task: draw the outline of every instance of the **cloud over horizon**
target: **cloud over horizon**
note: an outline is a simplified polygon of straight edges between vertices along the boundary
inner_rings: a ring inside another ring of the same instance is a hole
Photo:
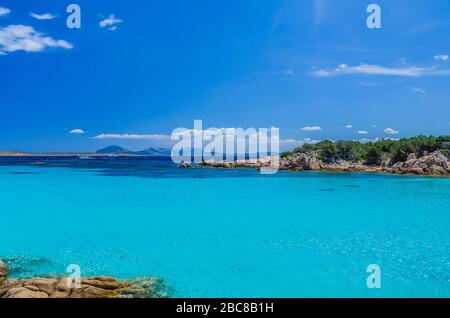
[[[390,128],[387,128],[383,131],[387,134],[392,135],[396,135],[400,133],[400,132],[394,129]]]
[[[307,126],[300,129],[304,131],[310,131],[308,132],[315,131],[320,131],[323,129],[319,126]]]
[[[353,75],[357,74],[370,75],[380,75],[391,76],[410,77],[435,76],[450,76],[450,69],[441,69],[437,67],[387,67],[379,65],[361,64],[357,66],[349,66],[345,64],[340,64],[336,69],[321,69],[312,71],[311,75],[315,77],[332,77],[342,75]]]

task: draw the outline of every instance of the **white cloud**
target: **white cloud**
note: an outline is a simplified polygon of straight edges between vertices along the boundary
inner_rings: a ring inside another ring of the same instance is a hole
[[[306,131],[321,131],[322,129],[321,127],[317,126],[308,126],[301,128],[301,130]]]
[[[441,54],[443,55],[438,55],[434,56],[434,59],[440,61],[447,61],[449,58],[450,57],[446,54]]]
[[[295,148],[300,147],[306,144],[316,144],[320,142],[320,140],[316,140],[309,138],[304,138],[303,140],[299,140],[295,139],[291,138],[293,139],[281,139],[280,142],[279,141],[281,151],[290,150],[294,149]]]
[[[0,16],[3,16],[8,14],[12,11],[10,9],[2,7],[0,7]]]
[[[363,138],[358,140],[354,140],[354,141],[358,141],[362,143],[367,143],[372,142],[372,143],[376,142],[380,140],[381,139],[377,137],[375,138]]]
[[[444,23],[441,21],[436,21],[438,22],[434,22],[426,23],[410,29],[405,33],[408,35],[419,34],[432,31],[434,29],[437,27],[442,25]]]
[[[329,77],[341,75],[363,74],[368,75],[378,75],[393,76],[410,77],[433,76],[450,76],[450,69],[441,69],[434,67],[430,67],[426,68],[422,67],[394,67],[394,68],[377,65],[361,64],[358,66],[350,66],[343,64],[334,69],[328,69],[314,70],[310,75],[317,77]]]
[[[41,52],[50,47],[57,48],[72,49],[73,45],[64,40],[56,40],[44,34],[34,30],[32,26],[18,25],[10,25],[0,29],[0,55],[17,51],[36,52]]]
[[[30,16],[36,19],[41,20],[51,20],[57,17],[58,16],[48,13],[40,14],[34,13],[30,13]]]
[[[309,138],[304,138],[303,140],[289,139],[281,139],[280,141],[280,145],[287,146],[300,146],[304,144],[315,144],[320,142],[320,140],[316,140]]]
[[[118,29],[118,27],[116,26],[114,26],[110,28],[107,30],[114,31]]]
[[[369,132],[364,130],[358,130],[357,133],[360,134],[365,135],[369,134]]]
[[[385,133],[391,135],[395,135],[400,133],[400,132],[391,128],[388,128],[384,130]]]
[[[353,128],[353,125],[349,124],[348,126],[347,124],[345,128],[349,129]]]
[[[389,85],[399,83],[404,81],[404,79],[395,79],[397,80],[383,81],[374,82],[362,81],[358,81],[357,84],[362,86],[371,87],[377,87]]]
[[[287,70],[286,70],[283,72],[285,75],[294,76],[296,75],[295,71],[294,71],[290,69],[289,69]]]
[[[413,87],[412,90],[414,93],[426,94],[426,91],[424,89],[420,88]]]
[[[69,132],[71,134],[84,134],[85,132],[84,130],[80,129],[74,129]]]
[[[99,22],[100,27],[103,28],[110,26],[111,27],[115,25],[123,22],[123,20],[116,18],[114,14],[111,14],[109,17]],[[110,30],[113,28],[109,28]],[[114,29],[115,30],[117,27]]]
[[[162,141],[171,140],[171,137],[167,135],[155,135],[157,134],[152,135],[148,135],[130,134],[101,134],[94,137],[92,138],[97,139],[118,139],[139,140],[158,140]]]

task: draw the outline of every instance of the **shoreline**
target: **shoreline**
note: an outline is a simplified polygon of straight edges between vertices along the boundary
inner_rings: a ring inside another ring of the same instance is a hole
[[[283,157],[279,159],[279,170],[297,172],[306,171],[329,172],[333,172],[337,173],[341,172],[368,173],[400,175],[421,176],[450,178],[450,160],[439,151],[436,151],[425,155],[420,158],[410,155],[407,161],[390,164],[368,165],[360,161],[345,161],[343,160],[332,163],[326,163],[317,158],[316,153],[298,153]],[[239,160],[232,162],[223,162],[211,160],[203,162],[202,167],[227,169],[240,168],[249,168],[258,169],[270,167],[272,163],[271,157],[250,160]]]

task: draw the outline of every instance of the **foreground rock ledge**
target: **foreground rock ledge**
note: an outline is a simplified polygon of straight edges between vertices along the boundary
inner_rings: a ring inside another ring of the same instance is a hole
[[[57,278],[48,278],[42,277],[27,279],[7,279],[8,269],[0,259],[0,298],[158,298],[169,297],[164,290],[162,279],[156,278],[141,278],[128,281],[119,281],[112,277],[102,276],[82,279],[80,288],[67,288],[67,277]]]

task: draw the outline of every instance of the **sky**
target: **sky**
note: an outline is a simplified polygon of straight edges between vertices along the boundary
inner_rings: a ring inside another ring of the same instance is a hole
[[[370,1],[354,0],[178,0],[126,1],[0,0],[0,150],[33,151],[94,151],[104,146],[120,145],[134,150],[168,145],[171,132],[178,127],[193,128],[194,120],[203,120],[203,127],[280,128],[282,149],[297,146],[306,141],[352,139],[365,141],[379,138],[401,138],[421,134],[443,135],[450,134],[450,3],[446,0],[374,0]],[[71,29],[66,26],[66,7],[73,2],[81,7],[81,29]],[[369,29],[366,23],[369,13],[365,10],[371,2],[381,7],[381,29]]]

